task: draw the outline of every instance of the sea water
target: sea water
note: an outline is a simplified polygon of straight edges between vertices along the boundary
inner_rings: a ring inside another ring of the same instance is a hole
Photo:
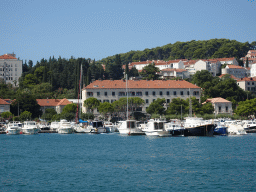
[[[113,134],[67,134],[7,135],[0,135],[0,191],[117,191],[115,192],[124,191],[256,191],[256,134],[251,134],[240,136],[191,137],[172,137],[122,136],[117,133]]]

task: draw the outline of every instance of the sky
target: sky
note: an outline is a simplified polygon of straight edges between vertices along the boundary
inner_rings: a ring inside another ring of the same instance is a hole
[[[141,0],[21,0],[1,0],[0,13],[0,55],[8,53],[15,53],[17,58],[24,61],[32,60],[34,64],[43,58],[48,60],[52,55],[56,58],[60,57],[68,59],[72,56],[75,58],[89,58],[97,60],[117,54],[157,47],[178,41],[183,42],[194,40],[206,40],[218,38],[224,38],[241,42],[249,42],[256,41],[256,27],[255,23],[256,13],[256,0]]]

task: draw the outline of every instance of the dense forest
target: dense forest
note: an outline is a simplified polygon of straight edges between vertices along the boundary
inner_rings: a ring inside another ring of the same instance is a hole
[[[223,39],[210,39],[212,40],[196,41],[194,40],[186,42],[177,42],[173,44],[168,44],[163,46],[150,49],[146,49],[142,51],[131,51],[126,53],[120,54],[122,62],[125,64],[131,62],[137,61],[156,60],[163,60],[186,59],[203,59],[218,58],[235,57],[238,61],[242,57],[244,57],[248,51],[248,50],[256,48],[256,41],[249,43],[248,42],[242,43],[235,40]],[[100,63],[104,63],[107,61],[114,62],[116,56],[111,56],[98,61]]]
[[[80,72],[82,68],[81,87],[88,85],[93,79],[113,79],[115,80],[123,78],[123,72],[128,73],[129,76],[134,76],[138,75],[138,71],[134,69],[129,70],[127,64],[134,61],[141,61],[149,59],[157,60],[158,59],[166,60],[173,59],[200,59],[211,58],[234,57],[238,59],[246,55],[249,49],[256,49],[256,41],[249,43],[248,42],[242,43],[235,40],[223,39],[213,39],[209,40],[201,41],[177,42],[173,44],[168,44],[164,46],[151,49],[146,49],[142,51],[131,51],[127,53],[119,54],[105,58],[99,61],[92,60],[89,58],[77,58],[71,57],[71,59],[50,57],[48,60],[43,58],[35,64],[30,60],[23,62],[23,72],[22,76],[19,80],[19,91],[33,94],[38,98],[77,98],[79,87]],[[11,98],[11,94],[5,91],[0,91],[0,98]],[[127,66],[123,70],[123,65]]]
[[[137,76],[138,72],[135,68],[129,69],[128,62],[150,60],[195,59],[219,58],[230,57],[234,57],[238,60],[246,55],[249,49],[256,49],[256,42],[248,43],[249,42],[242,43],[234,40],[224,39],[210,39],[212,40],[200,41],[180,42],[150,49],[146,49],[142,51],[133,51],[108,57],[98,61],[92,60],[89,58],[77,58],[71,57],[71,59],[50,57],[48,60],[43,58],[35,64],[30,60],[23,62],[23,73],[19,81],[19,87],[13,87],[0,81],[0,98],[5,99],[16,99],[16,102],[11,105],[11,110],[15,116],[18,108],[22,111],[30,111],[35,116],[39,116],[40,111],[34,111],[38,108],[37,104],[32,105],[30,101],[37,99],[55,98],[59,99],[63,98],[72,99],[77,98],[80,87],[88,85],[92,80],[103,79],[112,79],[117,80],[124,77],[124,72],[131,76]],[[233,102],[233,108],[236,108],[238,102],[242,102],[248,99],[254,99],[255,97],[251,92],[245,91],[238,87],[235,81],[228,77],[220,79],[217,77],[212,77],[208,71],[199,71],[189,80],[194,83],[203,88],[202,102],[209,98],[218,97],[222,97]],[[156,79],[159,77],[154,73],[158,70],[153,64],[144,68],[140,75],[144,78],[149,78]],[[173,114],[170,110],[165,113]],[[205,108],[204,112],[210,110]],[[244,111],[240,113],[246,114]],[[70,114],[65,112],[65,115]]]

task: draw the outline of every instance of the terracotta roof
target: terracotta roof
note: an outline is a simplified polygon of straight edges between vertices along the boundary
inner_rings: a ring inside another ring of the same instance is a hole
[[[169,68],[166,68],[160,71],[171,71],[182,72],[187,71],[185,69],[181,69],[171,68],[173,69]]]
[[[245,69],[245,68],[240,66],[234,65],[227,65],[228,68],[233,69]]]
[[[0,55],[0,59],[18,59],[10,55],[2,55],[1,57]]]
[[[66,105],[73,103],[69,101],[65,98],[61,100],[57,105],[58,106],[63,105],[61,106]]]
[[[216,60],[223,61],[230,61],[235,59],[235,57],[230,57],[232,58],[215,58]]]
[[[217,77],[221,78],[225,76],[225,75],[229,75],[230,77],[231,78],[235,80],[239,80],[240,79],[236,77],[233,75],[227,74],[223,74]]]
[[[11,104],[7,102],[3,99],[0,99],[0,105],[9,105]]]
[[[158,89],[175,88],[201,88],[189,82],[182,80],[136,80],[128,80],[128,88],[137,89],[160,88]],[[85,89],[103,89],[101,88],[108,89],[125,89],[126,87],[126,81],[124,80],[96,80],[84,88]]]
[[[178,59],[176,60],[171,60],[167,61],[168,64],[175,63],[179,63],[177,62],[182,61],[182,59]]]
[[[231,103],[231,101],[229,101],[220,97],[216,97],[218,98],[207,99],[203,104],[208,103],[206,102],[217,103]]]
[[[57,106],[57,104],[61,101],[58,99],[36,99],[37,103],[41,106]]]
[[[256,81],[256,78],[254,77],[244,77],[246,78],[242,78],[236,81],[239,81],[237,82],[246,81]]]

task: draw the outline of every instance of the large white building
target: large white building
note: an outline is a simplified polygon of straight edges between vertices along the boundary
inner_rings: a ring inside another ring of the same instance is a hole
[[[247,69],[243,67],[234,65],[228,65],[223,69],[222,70],[222,74],[229,74],[235,76],[237,78],[243,78],[247,76]]]
[[[5,83],[10,83],[17,87],[18,84],[18,79],[21,77],[22,73],[22,61],[17,59],[15,56],[15,54],[6,54],[1,56],[0,57],[0,78],[4,80]]]
[[[150,103],[159,98],[165,98],[166,104],[170,103],[173,98],[177,98],[186,99],[191,96],[196,97],[200,102],[201,88],[193,84],[183,80],[127,80],[128,88],[128,97],[139,97],[145,101],[145,104],[142,109],[142,112],[145,112],[147,107],[151,104]],[[107,102],[112,103],[117,100],[123,97],[126,97],[126,80],[96,80],[84,88],[82,92],[82,102],[91,97],[96,98],[102,102]],[[83,106],[82,110],[84,113],[89,111]],[[95,110],[93,114],[97,114],[97,110]]]

